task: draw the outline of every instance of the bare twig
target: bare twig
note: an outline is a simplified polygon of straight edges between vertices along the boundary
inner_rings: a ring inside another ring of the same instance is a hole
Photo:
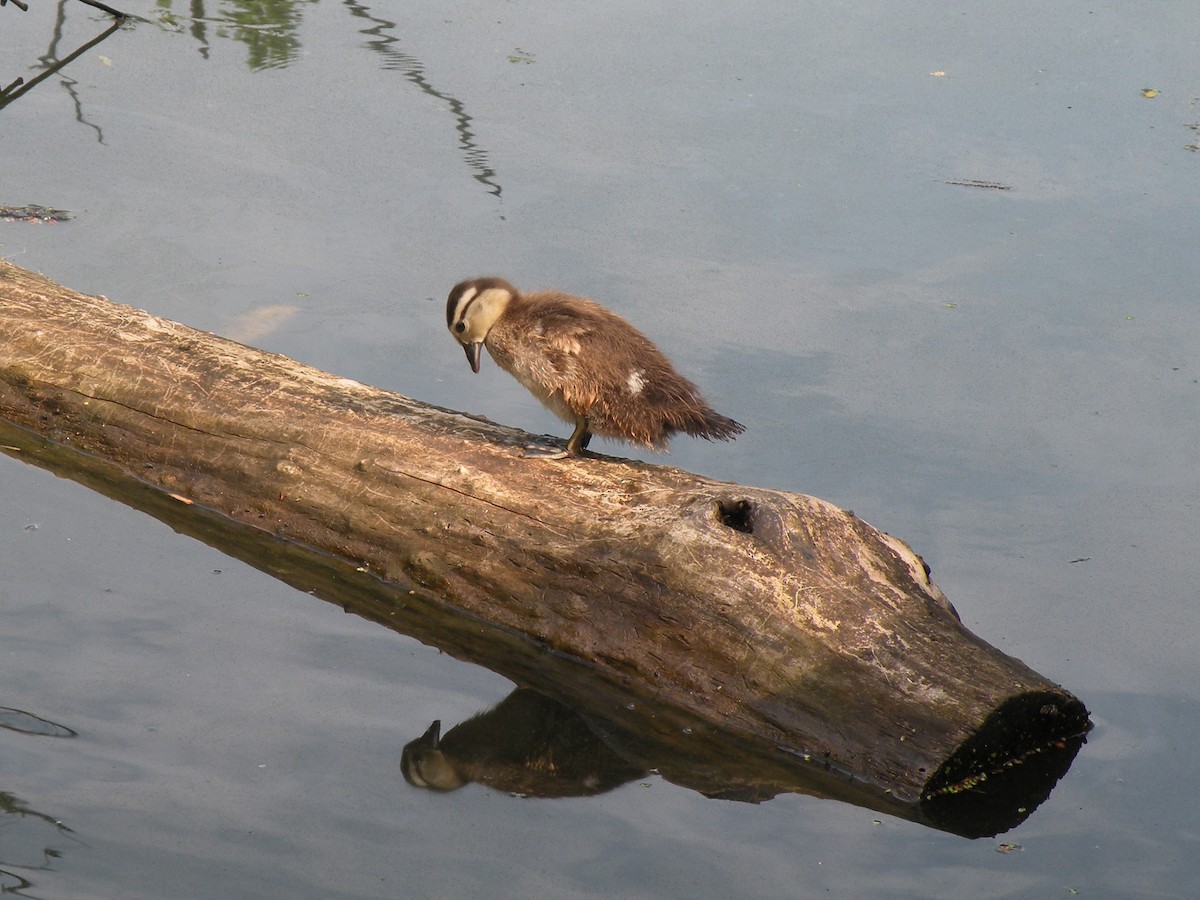
[[[86,4],[100,9],[121,20],[128,18],[127,14],[121,12],[97,0],[79,0]],[[12,1],[17,3],[17,0]]]
[[[60,70],[84,53],[108,37],[124,23],[124,17],[115,20],[110,27],[95,38],[81,46],[69,55],[43,71],[26,83],[19,78],[0,93],[0,109],[21,96],[39,83]]]

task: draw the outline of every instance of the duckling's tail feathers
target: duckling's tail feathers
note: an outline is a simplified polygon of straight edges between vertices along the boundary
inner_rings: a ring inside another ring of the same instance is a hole
[[[708,440],[717,440],[726,441],[731,440],[745,431],[745,426],[731,418],[719,414],[709,408],[698,411],[681,423],[678,429],[693,437],[699,437]]]

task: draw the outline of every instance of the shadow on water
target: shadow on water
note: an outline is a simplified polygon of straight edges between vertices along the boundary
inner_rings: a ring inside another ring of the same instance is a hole
[[[460,148],[465,162],[475,173],[473,177],[493,195],[500,199],[502,188],[495,179],[496,173],[489,165],[486,151],[478,146],[472,127],[473,121],[462,101],[434,87],[425,76],[423,64],[398,45],[399,39],[393,35],[397,23],[375,17],[366,5],[350,0],[344,0],[344,4],[354,16],[365,19],[372,24],[360,32],[371,37],[367,45],[384,58],[384,71],[398,71],[423,92],[445,103],[453,115]]]
[[[191,0],[187,14],[174,12],[169,5],[157,11],[159,26],[187,33],[197,41],[202,59],[208,59],[211,44],[210,31],[217,38],[228,38],[245,44],[248,50],[247,65],[253,71],[290,66],[298,57],[301,46],[298,33],[301,22],[300,6],[316,0],[275,0],[265,3],[249,0],[221,0],[222,13],[208,14],[203,0]],[[436,87],[426,75],[424,63],[401,47],[396,22],[376,16],[370,7],[356,0],[344,0],[344,5],[354,17],[367,23],[359,32],[368,38],[364,45],[382,58],[382,71],[398,73],[425,94],[437,99],[452,115],[460,154],[475,179],[493,196],[501,198],[502,189],[485,149],[477,141],[472,118],[463,101]]]
[[[95,0],[79,0],[87,5],[98,8],[113,16],[113,21],[105,30],[64,57],[59,56],[66,20],[66,11],[69,0],[59,0],[50,42],[45,52],[38,59],[42,72],[29,80],[19,77],[0,88],[0,109],[22,96],[38,84],[60,71],[73,61],[106,39],[125,24],[130,17]],[[64,75],[62,83],[72,99],[76,121],[93,130],[99,143],[104,143],[102,129],[85,118],[82,101],[76,89],[77,81]]]
[[[169,4],[156,10],[158,26],[188,34],[199,43],[201,58],[208,60],[211,45],[210,29],[216,38],[227,38],[245,44],[248,52],[247,65],[253,71],[286,67],[297,59],[301,46],[297,32],[301,23],[300,6],[317,0],[274,0],[264,3],[253,0],[220,0],[227,9],[219,15],[208,14],[203,0],[191,0],[187,15],[175,13]],[[374,15],[369,7],[354,0],[343,0],[352,15],[370,23],[360,31],[369,38],[365,45],[383,58],[382,70],[398,72],[424,93],[439,100],[452,115],[460,153],[475,180],[499,200],[503,191],[485,149],[479,146],[465,102],[435,87],[425,74],[423,63],[400,47],[396,23]],[[106,30],[63,58],[58,55],[66,17],[66,6],[76,0],[60,0],[51,42],[46,52],[38,59],[44,70],[28,81],[19,77],[0,90],[0,109],[64,67],[131,21],[147,21],[111,9],[96,0],[77,0],[110,12],[116,19]],[[77,121],[95,131],[99,142],[104,143],[102,129],[85,119],[83,105],[74,80],[64,75],[63,84],[74,104]]]
[[[247,49],[247,65],[253,71],[287,67],[299,56],[301,44],[296,32],[302,21],[301,4],[312,4],[317,0],[222,0],[226,10],[217,16],[207,13],[203,0],[191,0],[187,16],[176,15],[169,6],[158,10],[158,24],[176,31],[185,31],[181,22],[188,22],[186,32],[198,42],[200,58],[208,60],[211,47],[208,30],[212,26],[217,38],[229,38],[244,44]]]
[[[768,739],[722,727],[635,688],[616,675],[557,653],[538,641],[451,607],[423,585],[385,582],[345,561],[229,519],[210,509],[181,503],[156,486],[133,480],[108,463],[0,421],[0,451],[74,481],[158,519],[173,528],[313,596],[462,659],[487,667],[520,686],[492,710],[442,732],[440,723],[413,723],[400,767],[411,785],[449,791],[471,781],[527,796],[587,796],[651,773],[711,798],[757,803],[787,792],[838,800],[967,837],[991,836],[1017,826],[1042,803],[1069,768],[1085,738],[1086,724],[1051,740],[1024,742],[1029,751],[1019,758],[990,761],[971,757],[982,746],[992,746],[994,734],[954,755],[919,799],[901,800],[884,787],[853,778],[814,755],[785,752]],[[1002,706],[980,730],[981,736],[1029,719]]]
[[[37,872],[51,869],[55,861],[63,856],[66,843],[81,845],[71,828],[48,814],[32,809],[12,793],[0,791],[0,829],[4,834],[4,841],[0,848],[0,893],[23,897],[34,896],[26,892],[36,885],[30,876]]]

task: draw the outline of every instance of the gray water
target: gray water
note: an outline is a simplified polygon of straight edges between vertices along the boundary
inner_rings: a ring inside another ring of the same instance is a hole
[[[524,800],[474,785],[444,796],[409,788],[398,773],[399,748],[437,717],[451,724],[506,697],[512,684],[303,594],[86,488],[0,455],[0,704],[70,728],[74,738],[0,728],[0,886],[39,898],[502,897],[1191,897],[1200,880],[1196,735],[1200,719],[1199,555],[1200,339],[1200,10],[1192,4],[852,3],[500,3],[126,3],[140,17],[0,112],[0,206],[34,203],[73,211],[66,224],[0,223],[0,255],[61,282],[422,400],[565,437],[564,427],[488,360],[474,377],[443,327],[442,303],[453,282],[484,273],[591,295],[638,323],[746,434],[730,446],[678,439],[668,461],[714,477],[823,496],[915,546],[972,631],[1080,696],[1098,725],[1066,778],[1026,823],[999,838],[970,841],[840,803],[790,795],[755,805],[708,799],[650,775],[595,799]],[[0,7],[0,88],[100,33],[106,18],[76,1]]]

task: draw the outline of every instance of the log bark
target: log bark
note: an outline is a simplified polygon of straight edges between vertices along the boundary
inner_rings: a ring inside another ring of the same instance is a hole
[[[1054,779],[1064,772],[1091,723],[1078,698],[965,630],[914,551],[848,512],[814,497],[712,481],[673,468],[605,457],[550,461],[518,457],[530,435],[355,382],[109,301],[77,293],[0,261],[0,416],[52,442],[100,463],[109,491],[154,495],[178,520],[221,521],[364,568],[398,598],[365,614],[384,622],[411,604],[432,604],[457,616],[442,635],[416,630],[417,636],[475,658],[488,650],[463,650],[475,631],[505,649],[498,670],[585,709],[616,744],[638,742],[621,729],[692,720],[750,741],[776,766],[806,766],[851,779],[891,812],[895,803],[930,809],[1021,763],[1057,751]],[[616,713],[607,689],[598,703],[576,680],[559,678],[565,665],[631,697],[653,699],[657,711],[643,722],[635,700]],[[642,755],[647,767],[670,764]]]

